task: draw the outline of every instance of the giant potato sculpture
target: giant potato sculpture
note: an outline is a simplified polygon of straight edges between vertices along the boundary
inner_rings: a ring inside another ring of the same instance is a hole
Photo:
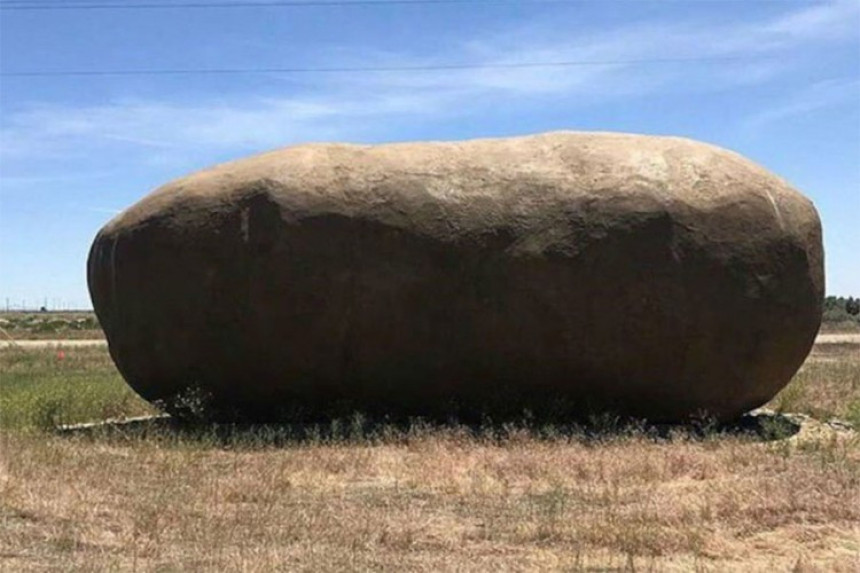
[[[205,396],[205,414],[218,419],[274,420],[328,416],[354,409],[377,415],[471,416],[557,411],[578,415],[602,410],[668,422],[706,413],[730,419],[767,401],[788,382],[806,357],[820,324],[823,289],[821,229],[814,205],[785,182],[735,153],[685,139],[617,134],[564,132],[509,139],[371,146],[330,144],[296,146],[221,165],[166,184],[111,221],[96,236],[87,266],[92,299],[120,373],[141,396],[179,411],[184,395]]]

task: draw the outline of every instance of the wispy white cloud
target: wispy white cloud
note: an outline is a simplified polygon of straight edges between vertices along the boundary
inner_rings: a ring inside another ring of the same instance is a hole
[[[860,19],[860,3],[855,0],[835,0],[828,2],[820,2],[813,5],[784,15],[771,22],[761,30],[760,34],[789,42],[801,39],[822,39],[831,40],[835,38],[856,34]]]
[[[0,190],[4,194],[19,191],[23,191],[31,193],[40,186],[46,186],[61,183],[92,181],[107,179],[116,175],[118,173],[111,171],[74,171],[68,173],[60,174],[54,173],[43,175],[25,175],[21,176],[4,174],[0,181]]]
[[[285,144],[294,141],[329,139],[348,134],[351,125],[365,118],[427,108],[429,101],[405,95],[385,94],[373,97],[328,94],[324,95],[277,98],[267,97],[250,97],[237,101],[181,102],[156,102],[128,99],[105,105],[71,108],[55,105],[34,106],[9,118],[0,150],[7,158],[26,157],[35,154],[75,154],[81,144],[86,144],[87,149],[129,146],[158,154],[162,151],[174,154],[180,151],[191,154],[206,149],[245,149]]]
[[[765,82],[789,70],[791,52],[857,37],[860,1],[838,0],[797,8],[767,19],[713,25],[702,21],[646,22],[595,32],[572,32],[567,21],[535,21],[465,40],[430,57],[339,49],[320,56],[320,67],[385,66],[430,66],[453,62],[497,64],[574,61],[611,63],[578,66],[384,72],[321,76],[314,90],[274,97],[251,94],[243,98],[155,101],[123,98],[104,105],[76,107],[37,104],[5,115],[0,154],[8,158],[59,153],[90,153],[94,149],[135,149],[155,160],[171,160],[177,156],[209,151],[262,149],[304,140],[356,139],[378,135],[397,119],[427,120],[501,106],[540,105],[547,99],[563,96],[566,105],[574,106],[651,94],[662,90],[715,91]],[[830,85],[749,121],[758,125],[823,105],[851,89]],[[726,58],[702,63],[636,65],[633,61],[676,58]]]
[[[753,133],[762,129],[767,125],[789,119],[793,117],[812,113],[819,110],[848,103],[856,104],[860,99],[860,79],[854,78],[840,78],[827,80],[815,83],[797,93],[793,94],[783,101],[747,118],[744,123],[744,128],[747,133]]]

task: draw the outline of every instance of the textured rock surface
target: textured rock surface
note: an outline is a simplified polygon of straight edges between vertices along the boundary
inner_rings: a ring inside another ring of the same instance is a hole
[[[135,390],[149,400],[168,400],[196,388],[217,416],[255,418],[324,414],[354,408],[373,413],[436,415],[521,412],[523,408],[604,409],[661,420],[680,419],[706,411],[726,419],[763,404],[788,382],[808,353],[820,323],[823,288],[821,230],[814,206],[788,184],[737,154],[685,139],[598,133],[555,133],[513,139],[372,146],[321,144],[292,147],[214,167],[166,184],[114,219],[99,232],[89,256],[88,275],[92,299],[119,370]]]

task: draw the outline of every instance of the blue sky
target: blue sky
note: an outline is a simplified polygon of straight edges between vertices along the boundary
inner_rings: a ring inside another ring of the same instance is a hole
[[[860,296],[860,40],[860,1],[612,0],[557,2],[491,0],[448,4],[138,9],[0,10],[0,192],[0,302],[90,307],[84,270],[87,252],[94,234],[112,216],[164,182],[207,165],[293,143],[309,141],[373,142],[503,136],[562,129],[617,131],[688,136],[738,151],[776,172],[814,200],[824,223],[829,294]],[[63,76],[20,77],[15,72],[369,67],[431,69],[365,72]],[[492,66],[544,62],[588,62],[584,65],[509,68]],[[0,0],[1,6],[47,4],[40,0]],[[488,65],[469,69],[432,69],[451,64]],[[94,3],[135,4],[143,0],[90,0]],[[69,6],[82,0],[46,3]]]

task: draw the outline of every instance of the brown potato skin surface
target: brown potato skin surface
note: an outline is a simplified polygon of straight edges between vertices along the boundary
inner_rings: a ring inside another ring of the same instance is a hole
[[[812,203],[782,180],[734,152],[680,138],[603,133],[558,132],[510,139],[378,145],[316,144],[291,147],[216,166],[162,186],[107,224],[95,238],[87,266],[92,300],[120,373],[143,398],[172,404],[190,392],[201,392],[211,418],[263,421],[325,417],[350,410],[385,416],[477,417],[557,410],[573,416],[603,411],[660,421],[681,421],[705,414],[728,420],[766,402],[790,381],[810,350],[820,325],[824,287],[821,225]]]

